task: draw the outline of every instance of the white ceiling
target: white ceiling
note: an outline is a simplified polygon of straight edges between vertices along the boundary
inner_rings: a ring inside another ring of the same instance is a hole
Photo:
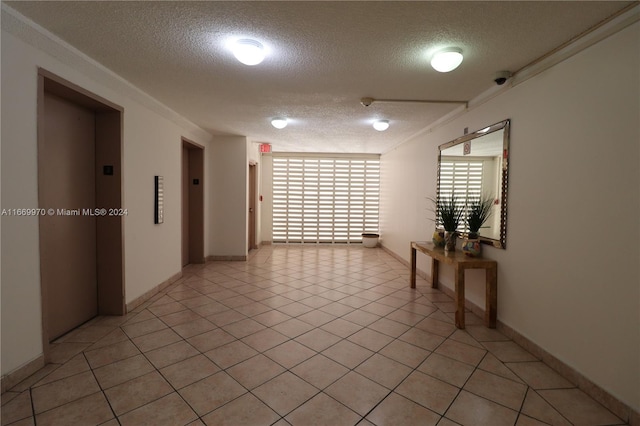
[[[331,2],[313,1],[103,2],[10,1],[4,2],[212,134],[247,136],[255,141],[272,143],[274,151],[383,153],[416,134],[460,105],[409,103],[376,103],[366,108],[360,104],[360,98],[470,100],[494,86],[494,72],[502,70],[516,71],[627,6],[631,1],[507,2],[339,1]],[[270,52],[263,63],[252,68],[239,63],[225,45],[230,39],[253,38],[265,45]],[[442,75],[428,65],[432,51],[449,46],[462,48],[465,58],[459,69]],[[290,125],[281,131],[272,127],[268,121],[277,115],[290,118]],[[385,132],[377,132],[370,126],[375,119],[390,119],[391,127]]]

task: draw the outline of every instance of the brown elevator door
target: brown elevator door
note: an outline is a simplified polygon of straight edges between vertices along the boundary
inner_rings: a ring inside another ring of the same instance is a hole
[[[44,142],[40,147],[39,172],[44,179],[40,180],[39,196],[42,208],[56,213],[41,217],[40,227],[42,284],[46,289],[46,323],[49,338],[52,340],[73,329],[97,315],[96,230],[96,217],[82,213],[84,209],[95,209],[95,112],[49,94],[44,95]]]

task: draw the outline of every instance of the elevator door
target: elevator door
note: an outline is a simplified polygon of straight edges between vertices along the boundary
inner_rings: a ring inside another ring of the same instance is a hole
[[[53,340],[97,315],[96,230],[96,217],[84,214],[83,209],[94,209],[96,196],[95,183],[95,115],[93,111],[52,95],[44,94],[44,142],[39,155],[46,160],[40,161],[39,172],[44,178],[39,188],[40,207],[55,212],[41,218],[41,266],[43,285],[47,287],[46,314],[49,340]]]

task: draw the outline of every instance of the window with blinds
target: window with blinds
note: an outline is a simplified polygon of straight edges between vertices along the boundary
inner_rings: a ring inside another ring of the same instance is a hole
[[[310,156],[273,156],[273,242],[290,243],[339,243],[362,242],[362,232],[377,233],[379,224],[380,161],[378,157],[339,157],[333,158]]]
[[[460,204],[464,205],[469,198],[479,198],[483,193],[483,161],[479,160],[453,160],[441,159],[440,163],[439,184],[439,196],[445,198],[455,197]],[[466,217],[463,215],[461,231],[466,231]]]

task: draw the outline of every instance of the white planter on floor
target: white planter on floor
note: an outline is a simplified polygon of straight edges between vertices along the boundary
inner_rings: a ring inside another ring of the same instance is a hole
[[[373,233],[363,233],[362,236],[362,242],[364,247],[370,248],[374,248],[378,245],[379,234]]]

